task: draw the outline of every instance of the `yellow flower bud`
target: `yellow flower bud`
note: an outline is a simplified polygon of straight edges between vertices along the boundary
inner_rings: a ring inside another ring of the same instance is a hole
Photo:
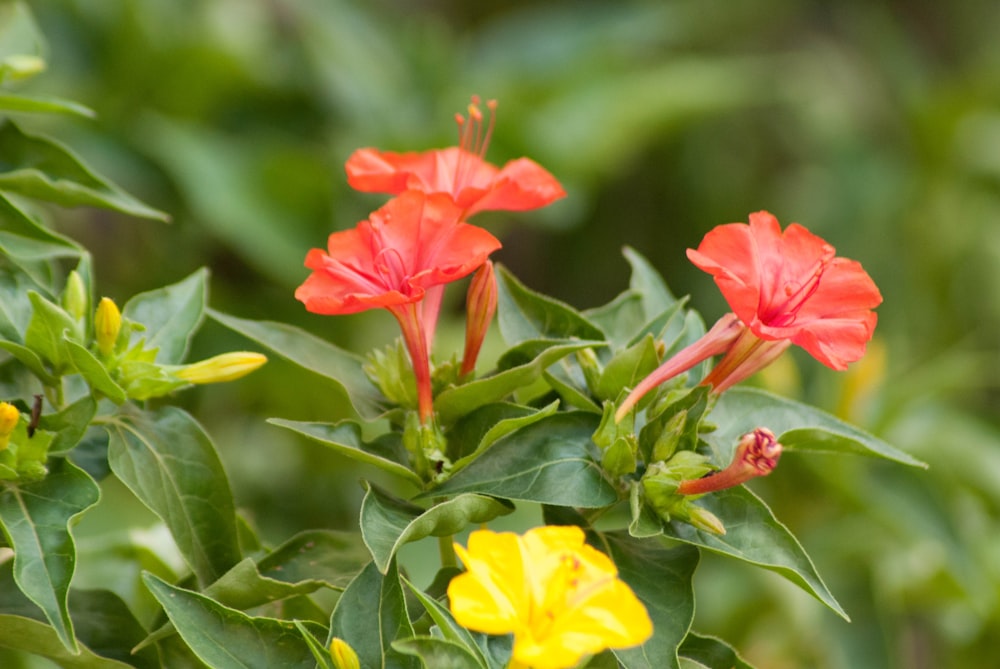
[[[223,354],[182,367],[172,372],[175,376],[194,384],[204,384],[231,381],[242,377],[254,371],[267,362],[267,358],[263,354],[251,352],[232,352]]]
[[[0,451],[4,450],[8,447],[10,438],[20,419],[20,412],[16,407],[7,402],[0,402]]]
[[[330,651],[333,662],[336,669],[360,669],[360,662],[356,653],[351,646],[342,639],[335,637],[330,644]]]
[[[113,352],[121,327],[121,314],[114,301],[104,296],[99,303],[96,312],[94,323],[96,341],[101,354],[108,356]]]

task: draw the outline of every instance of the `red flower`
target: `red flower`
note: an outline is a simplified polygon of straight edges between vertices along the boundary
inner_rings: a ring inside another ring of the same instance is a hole
[[[509,162],[501,169],[484,160],[492,129],[495,101],[489,101],[490,120],[488,128],[483,130],[483,116],[478,107],[478,99],[474,97],[469,109],[469,121],[458,115],[460,130],[460,146],[417,153],[381,152],[372,148],[359,149],[352,154],[346,164],[349,185],[360,191],[398,194],[406,190],[418,190],[428,193],[447,193],[468,216],[483,210],[529,210],[544,206],[566,195],[559,182],[546,170],[526,157]]]
[[[425,423],[433,413],[430,380],[429,354],[423,314],[420,304],[429,288],[460,279],[480,267],[491,253],[501,246],[499,241],[484,229],[461,222],[462,211],[446,195],[428,195],[418,191],[408,191],[389,202],[351,230],[331,233],[328,240],[328,250],[312,249],[306,256],[305,265],[314,271],[294,293],[310,312],[329,315],[354,313],[373,308],[386,308],[398,319],[416,376],[421,419]]]
[[[776,218],[764,211],[750,215],[750,224],[733,223],[716,227],[706,235],[697,250],[688,249],[688,257],[695,265],[711,274],[734,312],[723,316],[703,337],[673,356],[636,386],[616,412],[617,422],[651,389],[717,354],[725,355],[701,382],[719,393],[765,367],[793,343],[799,345],[824,364],[838,371],[862,357],[878,320],[873,310],[883,299],[871,278],[856,261],[836,257],[833,247],[798,224],[791,224],[783,234]]]
[[[836,370],[845,370],[848,364],[861,358],[875,328],[877,315],[871,310],[882,302],[880,291],[858,262],[836,257],[832,246],[800,225],[793,223],[782,233],[777,218],[763,211],[750,215],[750,225],[738,223],[719,226],[707,234],[697,250],[688,250],[687,255],[696,266],[711,274],[732,309],[757,337],[766,341],[787,340],[802,347],[824,364]]]

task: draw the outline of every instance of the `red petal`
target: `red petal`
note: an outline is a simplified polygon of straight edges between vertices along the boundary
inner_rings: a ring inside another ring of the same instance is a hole
[[[470,206],[468,214],[486,210],[503,210],[518,211],[529,210],[545,206],[567,194],[552,174],[533,161],[527,158],[521,158],[508,163],[495,175],[491,189],[483,195],[475,204]]]

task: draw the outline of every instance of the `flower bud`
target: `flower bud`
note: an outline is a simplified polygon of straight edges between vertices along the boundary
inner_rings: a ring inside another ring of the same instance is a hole
[[[194,384],[205,384],[232,381],[240,378],[254,371],[267,362],[267,358],[263,354],[252,352],[232,352],[215,356],[211,358],[187,365],[173,371],[174,376]]]
[[[487,260],[476,272],[471,281],[467,295],[467,305],[465,347],[460,375],[465,376],[474,370],[476,361],[497,307],[498,289],[492,262]]]
[[[7,402],[0,402],[0,451],[7,449],[9,445],[10,438],[20,419],[20,412],[16,407]]]
[[[726,469],[702,478],[681,481],[677,488],[678,493],[684,495],[702,494],[734,487],[756,477],[768,475],[776,466],[782,452],[783,448],[771,431],[765,428],[758,428],[742,437],[736,448],[732,462]]]
[[[76,270],[72,270],[68,276],[61,300],[63,308],[77,321],[82,320],[88,311],[88,292],[80,275]]]
[[[20,80],[29,78],[45,70],[46,66],[45,60],[38,56],[30,54],[14,54],[6,57],[0,63],[0,79]]]
[[[330,645],[330,651],[335,669],[360,669],[360,662],[356,653],[350,645],[342,639],[334,637]]]
[[[97,308],[94,322],[95,336],[99,352],[106,357],[113,353],[121,327],[122,318],[119,310],[114,301],[104,296],[99,303]]]

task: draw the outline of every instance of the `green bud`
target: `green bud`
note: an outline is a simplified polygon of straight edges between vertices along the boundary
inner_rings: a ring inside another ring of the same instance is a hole
[[[89,310],[89,299],[88,292],[80,275],[75,269],[69,273],[62,296],[61,301],[63,307],[72,317],[78,321],[84,318]]]
[[[363,370],[370,380],[377,386],[384,396],[396,405],[406,408],[416,408],[418,404],[415,377],[409,355],[402,339],[398,338],[394,343],[380,349],[374,349],[368,354]]]
[[[590,348],[578,350],[575,354],[578,362],[583,372],[588,387],[593,393],[599,387],[599,383],[602,372],[596,353]]]
[[[653,444],[650,457],[652,462],[669,460],[674,454],[684,432],[688,413],[686,409],[682,409],[672,416],[667,422]]]

